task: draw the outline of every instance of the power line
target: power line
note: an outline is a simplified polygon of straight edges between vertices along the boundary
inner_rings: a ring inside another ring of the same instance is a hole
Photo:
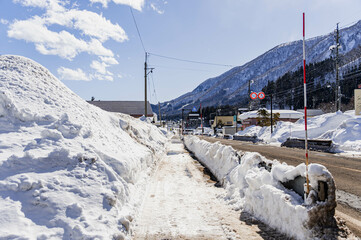
[[[151,72],[151,78],[153,85],[153,93],[155,97],[156,102],[158,102],[157,93],[156,95],[156,90],[153,77],[153,72]]]
[[[145,53],[146,53],[146,49],[145,49],[144,45],[139,29],[135,18],[133,12],[132,7],[129,7],[130,9],[131,14],[133,18],[133,20],[135,24],[138,35],[141,42],[141,44]]]
[[[197,61],[191,60],[183,59],[172,57],[162,55],[151,53],[148,54],[151,55],[152,55],[157,57],[169,59],[177,61],[181,61],[186,62],[199,64],[210,65],[217,66],[230,67],[234,67],[233,65],[223,64],[213,63]]]
[[[208,70],[203,69],[187,68],[181,68],[169,66],[155,65],[150,65],[149,67],[163,68],[168,69],[182,70],[189,71],[193,71],[208,72],[213,72]]]

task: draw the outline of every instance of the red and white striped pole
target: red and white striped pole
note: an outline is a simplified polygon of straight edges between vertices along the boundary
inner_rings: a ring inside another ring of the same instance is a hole
[[[308,143],[307,124],[307,98],[306,79],[306,65],[305,42],[305,13],[303,13],[303,65],[304,85],[304,109],[305,129],[305,146],[306,166],[306,182],[307,186],[305,198],[305,200],[310,191],[308,173]]]

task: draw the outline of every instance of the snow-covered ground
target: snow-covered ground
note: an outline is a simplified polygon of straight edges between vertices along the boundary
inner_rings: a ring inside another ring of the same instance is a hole
[[[308,126],[308,139],[327,139],[332,140],[335,145],[334,151],[352,154],[360,154],[361,150],[361,116],[356,116],[353,111],[330,113],[321,115],[316,117],[308,118],[307,124]],[[301,119],[294,123],[280,121],[274,128],[272,136],[270,127],[251,126],[237,133],[238,135],[255,136],[267,143],[274,144],[280,144],[286,141],[288,137],[297,138],[305,138],[304,123],[304,119]]]
[[[213,240],[229,239],[233,240],[240,239],[263,239],[262,235],[266,235],[270,238],[281,239],[285,239],[285,235],[279,233],[269,228],[265,227],[261,229],[255,223],[251,224],[245,218],[249,218],[245,212],[241,213],[233,210],[224,202],[225,189],[214,187],[214,181],[210,180],[209,176],[203,173],[204,168],[185,151],[182,141],[178,137],[173,137],[172,142],[168,147],[167,157],[160,161],[154,175],[150,180],[144,203],[140,211],[140,215],[135,224],[134,233],[134,239],[146,239],[150,240],[167,239],[179,240],[182,239]]]
[[[149,174],[159,158],[164,154],[167,139],[162,132],[152,125],[122,114],[109,113],[87,103],[71,91],[42,66],[26,58],[17,56],[0,56],[0,239],[125,239],[129,234],[129,226],[141,203]]]
[[[203,234],[205,240],[211,234],[227,238],[237,238],[235,232],[229,227],[239,225],[239,215],[231,213],[215,199],[215,189],[207,188],[190,157],[184,153],[178,139],[169,144],[169,133],[148,123],[123,114],[109,113],[87,103],[71,91],[42,66],[26,58],[17,56],[0,56],[0,239],[129,239],[134,225],[136,237],[148,233],[157,235],[165,225],[160,218],[164,216],[169,220],[167,227],[169,236],[179,233],[192,234]],[[304,165],[293,167],[273,162],[272,172],[266,171],[269,161],[254,153],[246,153],[241,157],[228,147],[197,141],[195,137],[187,146],[198,151],[198,156],[226,186],[228,202],[234,206],[245,209],[272,226],[287,234],[301,239],[311,236],[304,223],[308,221],[307,206],[302,205],[303,199],[292,191],[284,189],[279,182],[287,181],[298,175],[304,176]],[[311,187],[317,189],[318,180],[331,180],[328,171],[321,166],[315,164],[310,167]],[[348,121],[347,114],[337,113],[339,123],[334,129],[345,127],[345,136],[358,129],[355,125],[359,118]],[[188,216],[186,211],[176,213],[173,218],[172,214],[177,201],[184,203],[192,214]],[[251,239],[255,231],[246,227],[240,235]],[[173,193],[175,198],[169,203],[164,202],[164,207],[152,212]],[[167,180],[161,188],[157,185],[163,177]],[[309,198],[309,206],[315,206],[313,200]],[[342,131],[336,134],[342,140]],[[290,218],[291,213],[297,218]]]

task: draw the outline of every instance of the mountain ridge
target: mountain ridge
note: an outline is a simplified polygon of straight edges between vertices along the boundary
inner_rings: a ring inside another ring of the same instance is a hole
[[[252,81],[251,91],[259,91],[266,85],[268,81],[274,81],[288,72],[292,72],[298,69],[302,64],[303,55],[302,40],[297,40],[290,42],[283,43],[274,47],[250,61],[241,66],[237,66],[225,72],[218,76],[207,79],[196,87],[193,91],[184,94],[172,100],[160,104],[162,112],[169,116],[174,115],[179,115],[181,108],[191,108],[202,103],[202,106],[232,105],[246,103],[248,98],[248,84]],[[318,62],[330,57],[331,53],[329,47],[334,44],[334,37],[333,33],[323,35],[314,37],[306,40],[306,64]],[[341,45],[340,54],[345,54],[361,44],[361,20],[349,27],[340,30],[340,41]]]

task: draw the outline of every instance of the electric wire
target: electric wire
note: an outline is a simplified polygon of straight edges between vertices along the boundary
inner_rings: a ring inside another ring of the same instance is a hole
[[[145,53],[147,53],[142,39],[137,23],[131,6],[130,8],[129,6],[130,10],[134,23],[135,24],[138,35],[141,42],[142,47]]]
[[[153,93],[155,97],[156,102],[158,102],[157,93],[156,95],[156,90],[153,77],[153,71],[151,74],[151,78],[153,85]]]
[[[178,58],[167,56],[157,54],[148,52],[148,54],[152,55],[157,57],[164,58],[172,60],[185,62],[198,64],[209,65],[217,66],[228,67],[235,67],[234,65],[224,64],[214,63],[198,61],[184,59]]]
[[[162,68],[169,69],[179,70],[192,71],[207,72],[213,72],[208,70],[202,69],[186,68],[181,68],[169,66],[157,65],[150,65],[150,67]]]

